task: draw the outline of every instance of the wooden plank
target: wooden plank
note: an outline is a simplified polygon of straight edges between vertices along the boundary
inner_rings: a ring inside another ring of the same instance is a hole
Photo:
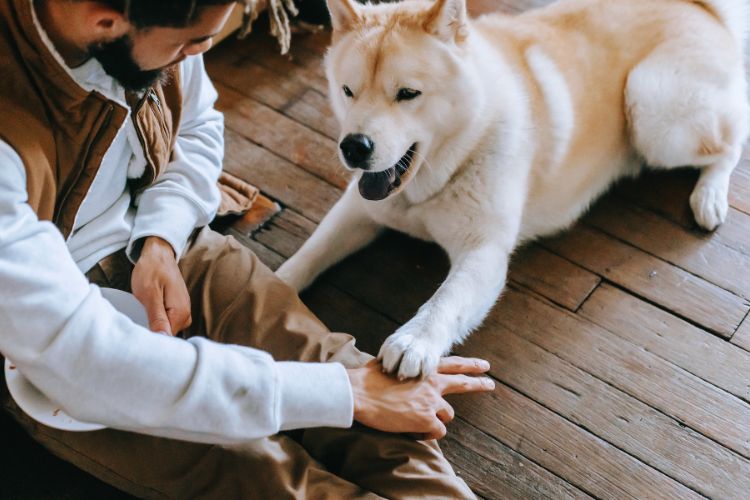
[[[583,302],[600,282],[599,277],[537,245],[529,245],[513,255],[508,276],[510,280],[534,291],[560,305],[574,312]]]
[[[216,108],[224,113],[227,127],[248,139],[310,172],[340,189],[344,189],[350,181],[351,175],[343,167],[338,159],[336,151],[337,147],[335,142],[271,108],[219,83],[217,87],[220,95]]]
[[[326,30],[310,31],[309,30],[305,32],[298,30],[295,40],[298,46],[304,47],[307,50],[322,57],[327,51],[331,41],[331,31],[327,29]]]
[[[649,211],[622,202],[611,197],[606,197],[585,217],[585,223],[658,257],[710,282],[745,298],[750,297],[750,255],[742,253],[725,245],[717,238],[713,238],[709,235],[692,232]]]
[[[221,83],[243,94],[278,110],[283,110],[286,105],[301,96],[310,87],[296,80],[284,78],[279,78],[278,74],[251,61],[239,59],[230,50],[231,44],[223,45],[205,55],[206,70],[214,83]]]
[[[672,498],[703,498],[698,494],[574,424],[564,419],[504,384],[499,383],[493,393],[449,398],[461,417],[484,432],[493,436],[497,440],[591,495],[602,498],[632,498],[637,499],[649,497]]]
[[[258,242],[248,237],[247,235],[235,230],[234,228],[230,228],[224,233],[233,237],[239,242],[254,252],[262,262],[272,270],[276,270],[284,261],[284,257]]]
[[[224,167],[227,171],[257,186],[266,194],[284,205],[306,214],[311,219],[319,221],[333,205],[341,195],[341,191],[333,186],[282,158],[252,143],[232,130],[225,130],[226,149]]]
[[[676,480],[709,497],[738,498],[750,489],[750,462],[643,403],[513,333],[510,328],[484,328],[471,338],[458,352],[468,356],[481,356],[489,360],[493,367],[491,373],[503,382],[580,426]]]
[[[697,227],[689,203],[690,195],[698,178],[698,169],[686,168],[668,170],[645,170],[637,179],[625,179],[618,183],[615,189],[617,195],[628,200],[637,205],[651,210],[684,227],[693,229]]]
[[[734,332],[750,306],[744,299],[681,269],[673,266],[638,249],[618,241],[594,229],[579,225],[561,237],[542,241],[543,246],[577,264],[606,278],[611,281],[704,327],[728,339]]]
[[[552,500],[563,499],[582,499],[591,497],[508,447],[457,417],[448,427],[448,435],[439,443],[447,459],[458,469],[459,474],[479,496],[489,499],[548,499]]]
[[[285,210],[261,231],[255,235],[255,239],[286,258],[290,257],[301,247],[304,242],[312,233],[316,226],[314,222],[291,210]]]
[[[321,92],[326,92],[327,82],[322,62],[322,55],[306,47],[301,39],[315,35],[302,34],[298,37],[294,37],[288,55],[281,55],[279,50],[278,41],[265,30],[261,30],[246,40],[235,40],[232,47],[228,49],[235,53],[240,59],[252,61],[276,73],[282,78],[291,78],[299,81]]]
[[[750,457],[750,405],[667,361],[571,313],[523,293],[512,291],[505,295],[501,304],[493,310],[485,324],[487,328],[506,328],[577,367],[685,424],[745,457]]]
[[[737,207],[730,207],[726,222],[712,233],[707,233],[696,225],[689,203],[689,198],[698,177],[698,171],[694,169],[679,169],[667,171],[647,171],[639,179],[622,181],[615,190],[617,195],[640,207],[645,208],[691,231],[698,236],[714,238],[726,245],[747,255],[750,254],[750,210],[741,211],[742,203],[736,203],[737,200],[750,200],[750,162],[745,161],[735,170],[730,187],[730,198]],[[746,187],[741,185],[747,182]]]
[[[334,140],[338,141],[340,129],[338,122],[332,112],[327,98],[327,94],[322,94],[312,89],[308,89],[299,98],[295,100],[285,108],[284,113],[292,118],[314,130]]]
[[[406,293],[409,299],[383,291],[375,282],[371,286],[355,287],[366,293],[357,297],[364,303],[378,303],[391,299],[398,302],[406,300],[414,311],[429,297],[430,283],[434,291],[447,273],[448,265],[446,256],[436,245],[412,240],[406,236],[389,233],[384,240],[364,250],[364,254],[344,261],[340,266],[342,270],[327,276],[341,289],[351,289],[350,282],[376,280],[380,279],[379,273],[369,273],[370,269],[387,268],[390,276],[403,276],[402,282],[395,284],[393,289],[411,291]],[[576,310],[600,281],[597,276],[537,246],[530,246],[514,256],[509,275],[510,279],[571,310]],[[298,250],[315,228],[315,224],[297,213],[285,210],[255,236],[257,240],[282,255],[290,257]],[[419,291],[414,290],[415,282],[421,283]],[[399,259],[393,259],[393,251],[399,252]],[[402,322],[407,321],[411,315],[399,318]],[[396,246],[402,247],[399,251],[395,250]],[[415,271],[421,278],[415,278]],[[390,309],[387,303],[383,309]]]
[[[434,293],[449,271],[449,262],[445,253],[437,245],[416,240],[394,232],[387,232],[383,237],[357,254],[339,264],[339,270],[324,277],[339,287],[352,293],[360,300],[384,311],[402,323],[408,321],[416,311]],[[531,247],[522,252],[511,262],[510,279],[548,298],[554,302],[573,309],[584,300],[598,281],[595,276],[578,267],[543,250]],[[549,276],[547,280],[541,276],[546,272]],[[397,295],[390,290],[400,290]]]
[[[738,167],[733,173],[730,184],[730,193],[729,195],[730,205],[747,214],[750,214],[750,155],[743,159]]]
[[[746,401],[750,401],[750,386],[746,383],[750,369],[750,354],[656,307],[611,286],[604,284],[597,289],[578,311],[580,316],[666,360]]]
[[[746,317],[739,329],[731,339],[732,343],[750,352],[750,315]],[[747,371],[743,376],[743,381],[747,376]]]
[[[323,281],[319,281],[303,293],[301,296],[306,305],[333,331],[344,332],[354,335],[357,339],[357,346],[360,350],[376,355],[386,337],[396,329],[397,324],[379,312],[358,301],[350,295]]]

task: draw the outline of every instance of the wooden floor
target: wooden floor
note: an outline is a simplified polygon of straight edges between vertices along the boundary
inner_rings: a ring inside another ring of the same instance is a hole
[[[458,413],[442,446],[455,468],[482,498],[750,498],[750,171],[750,152],[748,148],[733,178],[729,219],[714,235],[696,229],[687,201],[697,175],[691,170],[649,174],[615,188],[578,225],[560,237],[536,243],[518,252],[512,262],[509,288],[483,326],[457,353],[489,358],[497,385],[495,394],[452,398]],[[328,32],[295,35],[291,59],[278,56],[276,45],[261,29],[247,41],[228,40],[207,55],[207,66],[220,94],[219,108],[226,114],[226,170],[255,184],[285,208],[266,227],[252,233],[240,223],[229,230],[273,268],[294,253],[341,194],[348,178],[335,156],[337,128],[325,101],[326,85],[321,63],[329,38]],[[448,261],[439,247],[391,233],[324,275],[302,298],[333,329],[355,334],[362,349],[375,353],[384,338],[414,313],[446,276]],[[482,1],[472,2],[474,13],[499,8],[512,12],[547,1]],[[94,482],[82,487],[73,481],[71,493],[43,495],[50,498],[82,498],[105,492]]]

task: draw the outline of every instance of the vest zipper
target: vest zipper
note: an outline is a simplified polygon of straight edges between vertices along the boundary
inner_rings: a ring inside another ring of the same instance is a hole
[[[147,163],[146,168],[144,172],[144,176],[148,174],[149,170],[149,166],[152,162],[149,158],[149,148],[147,147],[147,143],[137,122],[137,116],[140,110],[150,98],[157,107],[160,113],[163,113],[161,102],[153,88],[149,88],[146,95],[142,98],[131,113],[133,117],[133,124]],[[150,182],[151,182],[155,179],[157,174],[155,166],[151,166],[153,178]],[[136,192],[141,191],[145,187],[139,187]]]
[[[163,113],[160,100],[159,100],[158,96],[153,89],[149,89],[149,98],[154,102],[158,109],[160,113]]]

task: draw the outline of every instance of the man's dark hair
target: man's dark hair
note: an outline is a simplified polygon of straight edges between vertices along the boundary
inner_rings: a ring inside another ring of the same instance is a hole
[[[198,20],[202,10],[206,7],[218,5],[225,5],[233,3],[245,3],[240,0],[95,0],[124,14],[132,25],[139,29],[155,27],[174,27],[179,28],[189,26]]]

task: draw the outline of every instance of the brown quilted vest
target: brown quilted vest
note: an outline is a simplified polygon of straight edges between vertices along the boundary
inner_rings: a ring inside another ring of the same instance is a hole
[[[72,230],[77,212],[96,175],[105,154],[127,117],[126,109],[97,92],[87,92],[76,83],[48,50],[35,25],[30,0],[3,0],[0,4],[0,138],[11,146],[21,157],[26,170],[28,202],[42,220],[53,221],[66,238]],[[141,189],[153,183],[170,160],[179,125],[182,99],[178,71],[166,83],[154,85],[140,100],[131,98],[135,126],[147,160],[146,170],[142,178],[133,183],[132,189]]]

